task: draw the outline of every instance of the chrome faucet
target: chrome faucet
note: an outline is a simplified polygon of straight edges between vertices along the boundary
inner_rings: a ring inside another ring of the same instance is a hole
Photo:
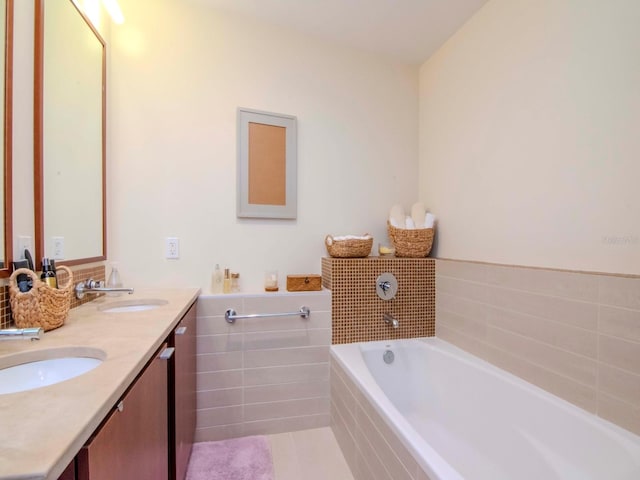
[[[391,325],[394,329],[399,327],[399,322],[395,317],[388,313],[383,314],[383,318],[386,324]]]
[[[40,340],[43,334],[43,329],[39,327],[35,328],[9,329],[0,329],[0,339],[21,339]]]
[[[78,283],[75,288],[76,298],[82,299],[86,293],[92,293],[99,294],[97,293],[116,292],[127,292],[131,295],[134,291],[134,288],[119,288],[105,287],[103,281],[96,281],[92,279],[88,279],[87,281]]]

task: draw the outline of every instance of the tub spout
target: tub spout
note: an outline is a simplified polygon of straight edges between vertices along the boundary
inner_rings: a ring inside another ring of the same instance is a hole
[[[399,322],[395,317],[388,313],[385,313],[383,317],[384,320],[386,324],[390,325],[394,328],[398,328],[399,326]]]

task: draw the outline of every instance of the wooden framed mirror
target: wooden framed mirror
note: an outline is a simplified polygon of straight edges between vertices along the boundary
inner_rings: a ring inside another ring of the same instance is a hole
[[[106,259],[106,190],[105,186],[106,88],[106,65],[105,42],[91,22],[71,0],[35,0],[34,164],[35,220],[35,250],[37,263],[45,256],[67,265],[87,263]]]
[[[0,201],[2,205],[0,209],[4,216],[2,231],[0,235],[0,277],[8,277],[12,272],[11,266],[13,245],[12,238],[13,234],[12,225],[12,139],[13,71],[13,34],[14,0],[0,0],[0,13],[4,17],[0,19],[0,24],[3,31],[0,36],[4,41],[4,53],[2,57],[2,85],[0,89],[4,113],[2,119],[3,144],[1,156],[2,167],[0,171],[2,176],[0,180]]]

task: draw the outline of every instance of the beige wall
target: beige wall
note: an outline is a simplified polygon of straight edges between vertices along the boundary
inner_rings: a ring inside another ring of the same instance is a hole
[[[112,26],[109,81],[109,258],[120,261],[124,282],[135,285],[197,285],[209,292],[211,273],[216,262],[240,272],[244,289],[257,292],[262,286],[264,269],[279,269],[282,283],[286,273],[319,273],[325,234],[372,233],[377,241],[386,239],[386,217],[390,206],[398,201],[408,205],[417,199],[418,101],[418,69],[244,18],[223,14],[197,3],[162,0],[127,0],[120,2],[127,18],[123,26]],[[236,219],[236,110],[238,106],[298,116],[298,217],[297,221],[243,220]],[[164,260],[164,237],[180,237],[181,259]]]
[[[583,270],[640,274],[640,205],[638,195],[640,140],[636,127],[640,124],[640,31],[637,27],[640,16],[640,3],[624,1],[491,0],[420,69],[420,197],[440,217],[437,254],[441,257]]]

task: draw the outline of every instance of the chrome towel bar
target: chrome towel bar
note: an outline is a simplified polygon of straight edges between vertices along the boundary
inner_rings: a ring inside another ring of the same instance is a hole
[[[237,319],[260,318],[276,317],[289,316],[299,316],[305,319],[309,317],[311,312],[309,308],[305,306],[302,306],[299,311],[296,312],[280,313],[254,314],[238,315],[234,309],[227,309],[225,313],[225,320],[229,323],[234,323]]]

